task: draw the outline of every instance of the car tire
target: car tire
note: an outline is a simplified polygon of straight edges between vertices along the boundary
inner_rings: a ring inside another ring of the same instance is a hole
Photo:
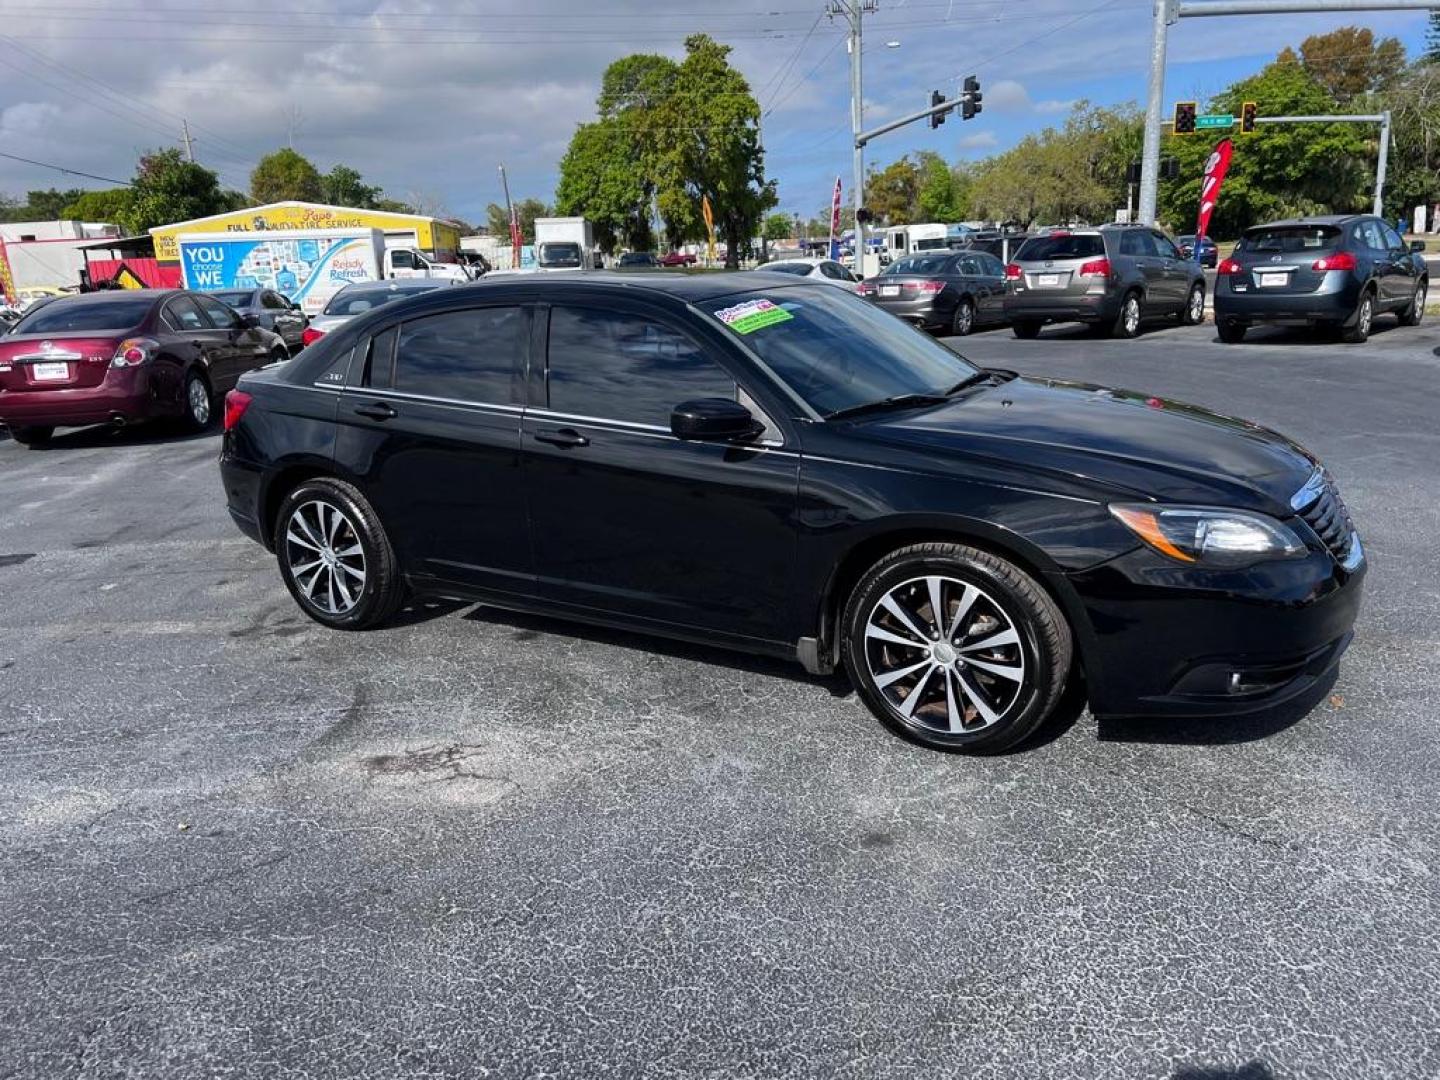
[[[1195,326],[1203,323],[1205,312],[1205,287],[1198,283],[1192,287],[1181,315],[1182,325]]]
[[[33,447],[43,445],[49,442],[54,432],[54,426],[11,426],[9,430],[11,436],[17,444]]]
[[[1362,294],[1351,322],[1341,327],[1341,339],[1347,343],[1358,344],[1367,341],[1372,327],[1375,310],[1375,294],[1367,288]]]
[[[1247,326],[1229,321],[1217,321],[1216,326],[1218,336],[1221,342],[1228,344],[1234,344],[1242,342],[1246,336]]]
[[[1004,752],[1031,736],[1054,710],[1070,671],[1073,646],[1070,630],[1055,602],[1029,574],[999,556],[960,544],[936,542],[906,546],[879,560],[854,587],[842,616],[842,656],[853,685],[872,713],[891,730],[922,745],[941,750],[978,754]]]
[[[1140,294],[1133,290],[1126,293],[1122,301],[1114,323],[1111,329],[1111,336],[1118,338],[1133,339],[1139,335],[1143,312]]]
[[[975,322],[975,305],[969,297],[962,297],[957,304],[952,317],[950,330],[953,336],[967,336],[973,331]]]
[[[184,410],[183,423],[187,430],[193,432],[204,432],[210,425],[215,414],[213,392],[207,379],[200,371],[193,369],[186,375],[182,405]]]
[[[290,354],[284,346],[278,346],[270,353],[270,363],[282,363],[290,360]]]
[[[405,594],[394,550],[382,523],[362,493],[354,485],[331,478],[318,478],[302,483],[286,496],[276,517],[273,542],[283,581],[304,613],[324,626],[341,630],[363,630],[383,625],[399,609]]]
[[[1026,320],[1018,320],[1012,323],[1012,331],[1015,337],[1024,340],[1029,340],[1037,338],[1040,332],[1042,324],[1038,321]]]
[[[1428,281],[1422,280],[1417,286],[1409,306],[1403,310],[1400,316],[1401,325],[1413,327],[1421,324],[1424,314],[1424,309],[1428,294]]]

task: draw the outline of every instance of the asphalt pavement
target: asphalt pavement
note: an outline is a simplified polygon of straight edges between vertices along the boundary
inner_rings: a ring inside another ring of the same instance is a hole
[[[1212,327],[1157,329],[1134,341],[1098,341],[1061,329],[1024,343],[1002,330],[948,342],[983,364],[1149,390],[1260,420],[1296,437],[1329,460],[1373,562],[1357,638],[1335,682],[1304,707],[1231,722],[1104,723],[1074,709],[1025,752],[983,760],[930,753],[885,734],[841,679],[811,679],[799,667],[470,607],[436,604],[371,634],[329,633],[300,615],[264,551],[241,537],[225,516],[215,462],[219,441],[143,429],[65,433],[44,451],[0,444],[0,1077],[912,1077],[1242,1080],[1440,1076],[1440,563],[1440,360],[1437,328],[1389,329],[1362,347],[1267,331],[1241,347],[1216,344]]]

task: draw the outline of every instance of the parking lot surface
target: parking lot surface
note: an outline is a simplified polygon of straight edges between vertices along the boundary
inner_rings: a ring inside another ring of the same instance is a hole
[[[1001,758],[969,759],[920,750],[884,733],[840,679],[811,679],[798,667],[473,607],[435,605],[377,633],[338,635],[308,622],[287,596],[271,559],[229,524],[217,479],[218,439],[145,430],[68,432],[43,451],[0,445],[0,1077],[857,1076],[1088,1078],[1422,1077],[1440,1075],[1440,563],[1440,364],[1438,331],[1387,328],[1362,347],[1267,331],[1241,347],[1216,344],[1212,327],[1154,329],[1136,341],[1097,341],[1063,328],[1024,343],[1002,330],[948,342],[983,364],[1149,390],[1259,420],[1294,436],[1329,461],[1364,537],[1373,564],[1354,648],[1311,708],[1222,722],[1101,723],[1075,712],[1034,747]]]

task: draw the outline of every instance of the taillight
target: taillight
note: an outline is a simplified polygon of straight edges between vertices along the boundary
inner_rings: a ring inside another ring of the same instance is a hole
[[[1005,266],[1005,276],[1007,280],[1020,280],[1023,276],[1023,272],[1021,267],[1017,264],[1012,263]]]
[[[138,366],[145,363],[155,355],[160,343],[148,338],[132,338],[121,341],[111,362],[112,367],[118,368]]]
[[[227,392],[224,401],[224,407],[223,430],[227,432],[233,429],[238,423],[253,400],[252,395],[237,389]]]
[[[1358,266],[1354,255],[1348,252],[1339,252],[1316,260],[1312,265],[1312,270],[1321,272],[1335,270],[1353,271]]]
[[[307,347],[324,336],[326,331],[316,329],[308,326],[302,331],[302,344]]]
[[[931,280],[926,280],[917,283],[916,289],[921,293],[934,294],[942,292],[945,287],[945,283],[941,281]]]
[[[1103,259],[1092,260],[1082,264],[1077,273],[1078,277],[1108,277],[1111,272],[1111,265],[1108,259]]]
[[[1244,272],[1243,267],[1235,260],[1230,258],[1226,258],[1219,263],[1217,267],[1217,275],[1225,276],[1238,275]]]
[[[877,287],[872,283],[868,282],[860,282],[857,287],[857,294],[865,296],[874,295],[877,291]]]

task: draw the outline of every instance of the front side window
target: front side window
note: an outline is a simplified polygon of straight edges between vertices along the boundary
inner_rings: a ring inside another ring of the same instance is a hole
[[[1405,250],[1406,246],[1404,241],[1396,231],[1388,225],[1383,225],[1382,230],[1386,243],[1390,250]]]
[[[167,303],[164,312],[166,319],[177,331],[197,331],[210,329],[211,325],[191,298],[180,295]]]
[[[529,323],[524,309],[512,306],[464,309],[407,321],[401,326],[395,354],[393,389],[400,392],[474,403],[509,404],[515,400],[514,388],[520,379]]]
[[[548,381],[550,410],[563,413],[669,428],[671,410],[681,402],[706,397],[736,398],[736,383],[695,341],[669,326],[642,315],[583,307],[554,307],[550,316]]]
[[[391,252],[392,268],[397,269],[414,269],[414,260],[410,251],[406,250],[396,250]]]
[[[945,394],[979,370],[934,339],[845,290],[806,290],[779,288],[722,297],[700,304],[759,358],[808,405],[822,415],[899,396]]]
[[[1151,233],[1150,237],[1156,251],[1162,258],[1177,259],[1181,257],[1178,250],[1168,237],[1158,233]]]

